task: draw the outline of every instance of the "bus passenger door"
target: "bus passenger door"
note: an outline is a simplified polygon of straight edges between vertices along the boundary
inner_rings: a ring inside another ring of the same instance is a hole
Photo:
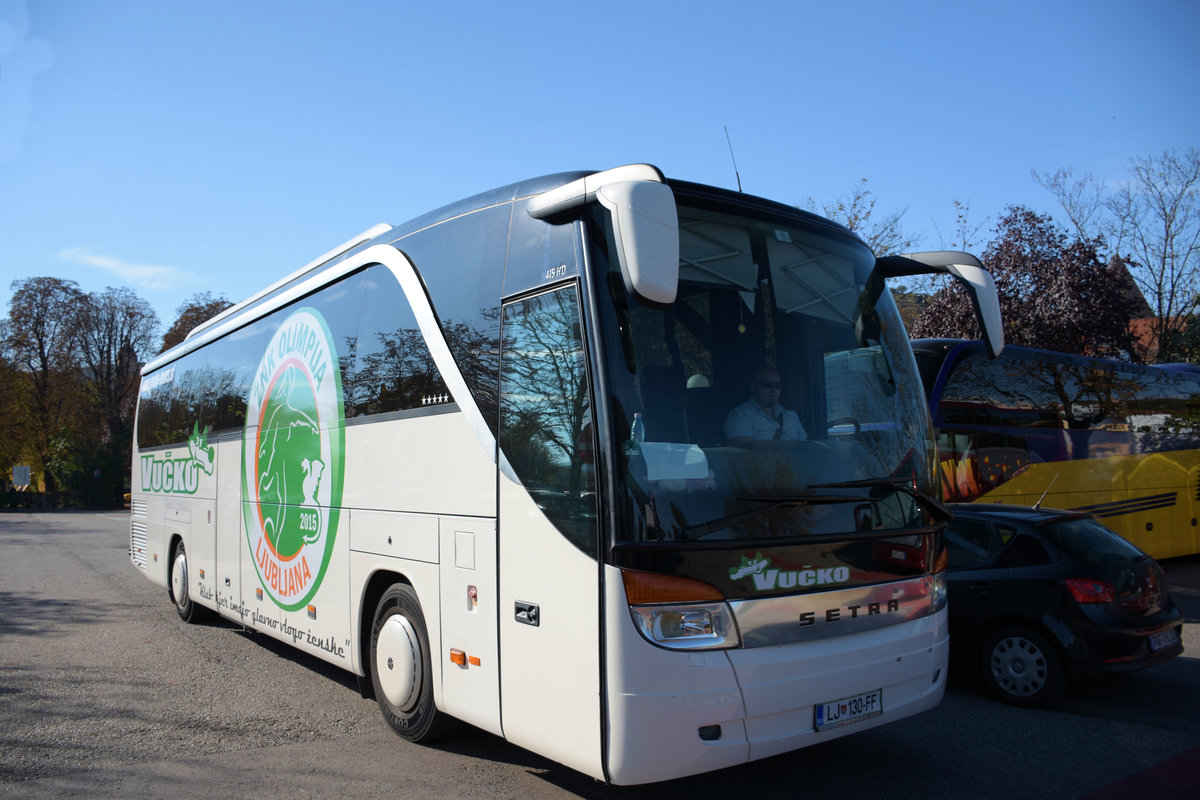
[[[590,397],[575,284],[568,285],[503,305],[500,395],[499,561],[501,680],[501,719],[505,738],[602,780],[600,685],[600,618],[597,525]]]

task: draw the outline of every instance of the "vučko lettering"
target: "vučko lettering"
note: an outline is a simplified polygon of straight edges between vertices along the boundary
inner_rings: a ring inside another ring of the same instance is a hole
[[[772,569],[753,575],[756,591],[770,591],[778,588],[787,589],[845,583],[850,579],[849,567],[841,566],[840,567],[783,571]]]
[[[160,493],[195,494],[198,488],[200,469],[190,455],[180,458],[157,460],[151,455],[141,456],[141,482],[143,491]]]

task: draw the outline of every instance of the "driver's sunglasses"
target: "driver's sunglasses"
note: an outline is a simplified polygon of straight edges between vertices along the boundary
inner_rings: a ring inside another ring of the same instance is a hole
[[[781,389],[781,382],[775,381],[776,382],[757,381],[758,385],[764,388],[776,390]]]

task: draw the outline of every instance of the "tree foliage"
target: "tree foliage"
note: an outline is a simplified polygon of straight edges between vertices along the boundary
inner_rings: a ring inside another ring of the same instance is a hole
[[[79,421],[76,415],[79,375],[76,367],[78,313],[83,297],[77,283],[52,277],[36,277],[13,282],[14,295],[10,304],[6,346],[23,378],[17,382],[15,402],[27,405],[30,418],[31,454],[42,468],[47,491],[55,491],[59,485],[55,472],[48,468],[56,436]]]
[[[1123,264],[1118,258],[1106,263],[1100,256],[1100,241],[1072,238],[1050,218],[1022,207],[1009,207],[997,226],[996,237],[984,252],[983,261],[995,278],[1005,325],[1006,340],[1011,343],[1066,352],[1100,356],[1131,355],[1134,349],[1128,323],[1138,312],[1138,297],[1128,278]],[[913,336],[928,337],[935,336],[978,337],[978,329],[969,299],[948,285],[930,298],[912,330]]]
[[[8,317],[3,326],[3,358],[0,362],[0,410],[5,416],[3,456],[8,463],[29,463],[48,494],[65,488],[92,505],[118,503],[128,480],[130,450],[140,364],[151,352],[157,336],[158,318],[148,304],[128,288],[113,288],[85,295],[75,282],[51,277],[36,277],[14,282]]]
[[[163,336],[162,345],[159,352],[163,352],[183,341],[192,329],[215,316],[233,305],[225,296],[215,296],[209,291],[194,294],[176,309],[177,319]]]

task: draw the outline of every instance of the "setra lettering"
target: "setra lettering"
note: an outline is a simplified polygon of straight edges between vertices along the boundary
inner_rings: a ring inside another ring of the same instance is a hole
[[[860,605],[851,605],[853,606],[827,608],[822,611],[809,611],[801,612],[798,617],[798,626],[803,627],[814,626],[821,614],[824,624],[831,624],[839,622],[846,618],[844,615],[847,611],[850,619],[858,619],[864,606]],[[870,616],[894,613],[900,611],[900,603],[898,599],[889,599],[886,604],[877,602],[870,603],[865,606],[866,612],[864,616]]]

